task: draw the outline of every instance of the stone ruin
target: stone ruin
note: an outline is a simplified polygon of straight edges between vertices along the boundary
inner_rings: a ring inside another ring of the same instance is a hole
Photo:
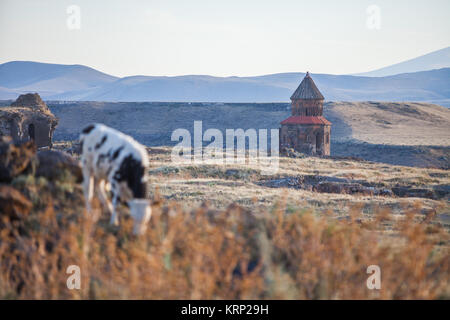
[[[33,140],[38,148],[47,147],[51,149],[53,133],[58,123],[58,119],[54,116],[46,105],[37,93],[27,93],[29,94],[20,95],[17,100],[8,107],[0,107],[0,136],[11,136],[15,142],[19,142]]]

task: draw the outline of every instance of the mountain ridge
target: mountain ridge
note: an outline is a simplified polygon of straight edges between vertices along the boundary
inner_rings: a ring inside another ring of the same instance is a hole
[[[450,46],[445,48],[431,52],[426,54],[391,65],[378,69],[367,72],[355,74],[353,75],[359,76],[380,77],[398,74],[432,70],[437,69],[446,68],[450,67]]]
[[[142,102],[147,101],[200,102],[287,102],[305,75],[303,72],[293,72],[244,77],[219,77],[206,75],[158,76],[137,75],[119,78],[82,65],[64,65],[19,61],[0,64],[0,99],[15,99],[20,94],[28,92],[38,92],[45,100],[90,101],[109,101],[113,102],[130,101]],[[353,101],[431,101],[445,105],[450,102],[450,67],[434,70],[400,74],[383,77],[370,77],[350,75],[310,74],[326,100]]]
[[[86,89],[102,85],[117,80],[118,78],[99,71],[90,67],[78,64],[71,65],[46,63],[29,61],[12,61],[0,65],[0,87],[7,89],[11,92],[17,93],[21,93],[33,91],[44,92],[48,92],[48,94],[42,94],[44,97],[53,94],[65,92],[71,89],[79,90]]]

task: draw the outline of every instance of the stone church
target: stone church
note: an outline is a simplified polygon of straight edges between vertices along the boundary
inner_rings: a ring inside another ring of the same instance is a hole
[[[308,72],[303,80],[291,97],[291,105],[292,115],[281,122],[280,135],[280,150],[282,151],[291,148],[299,152],[311,155],[321,155],[326,156],[330,155],[330,145],[331,123],[323,117],[323,106],[324,98]]]

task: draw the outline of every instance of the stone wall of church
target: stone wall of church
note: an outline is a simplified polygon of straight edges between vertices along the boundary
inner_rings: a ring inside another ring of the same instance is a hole
[[[280,150],[291,148],[297,151],[310,155],[330,155],[330,141],[331,127],[327,125],[302,125],[289,124],[285,125],[282,125],[280,129]]]

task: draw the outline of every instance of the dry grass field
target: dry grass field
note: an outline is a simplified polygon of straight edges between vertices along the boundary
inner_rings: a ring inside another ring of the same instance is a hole
[[[11,184],[33,203],[31,214],[12,220],[2,217],[0,237],[0,298],[16,299],[269,299],[450,299],[450,251],[448,194],[441,196],[420,192],[419,196],[427,195],[431,198],[371,194],[369,189],[362,189],[365,193],[330,193],[307,190],[314,177],[331,181],[357,181],[381,190],[402,186],[433,190],[438,186],[449,185],[450,173],[444,170],[403,167],[350,160],[338,160],[314,158],[280,158],[280,171],[274,176],[264,176],[254,167],[243,165],[181,165],[170,161],[170,148],[149,148],[151,160],[150,181],[153,215],[147,233],[138,238],[131,234],[132,222],[122,205],[121,227],[110,227],[106,213],[97,224],[85,215],[81,187],[69,174],[52,181],[28,175],[15,178]],[[382,273],[382,290],[367,290],[368,265],[379,265]],[[68,290],[66,268],[70,265],[81,266],[81,290]],[[293,176],[300,180],[285,180]]]
[[[405,208],[413,206],[417,202],[421,204],[423,213],[436,212],[444,217],[450,214],[448,203],[448,196],[438,199],[372,195],[365,193],[346,194],[338,193],[321,193],[311,189],[309,185],[303,186],[290,181],[282,182],[289,178],[299,179],[318,177],[321,181],[358,182],[364,185],[375,186],[379,188],[406,187],[429,189],[450,185],[450,172],[446,170],[395,166],[365,161],[325,159],[315,157],[295,158],[279,157],[279,171],[274,175],[262,175],[257,165],[242,164],[220,165],[201,165],[182,164],[171,161],[170,148],[148,148],[151,159],[151,171],[150,188],[167,199],[180,201],[186,208],[193,208],[205,202],[216,208],[223,209],[233,202],[252,210],[267,209],[283,199],[293,210],[307,208],[320,211],[331,210],[335,217],[347,216],[349,208],[358,205],[370,216],[374,209],[385,208],[402,215]]]

